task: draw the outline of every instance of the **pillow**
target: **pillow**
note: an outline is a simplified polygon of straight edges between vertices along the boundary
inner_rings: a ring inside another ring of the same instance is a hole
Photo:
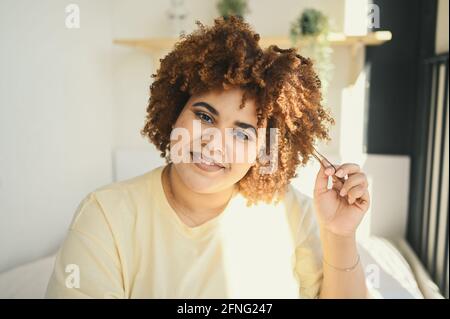
[[[0,299],[41,299],[45,297],[46,288],[53,270],[54,262],[57,254],[39,259],[33,262],[22,265],[0,274]]]
[[[370,237],[358,241],[359,250],[366,277],[366,281],[371,297],[375,299],[423,299],[424,297],[419,287],[411,267],[394,244],[385,238],[375,237]]]

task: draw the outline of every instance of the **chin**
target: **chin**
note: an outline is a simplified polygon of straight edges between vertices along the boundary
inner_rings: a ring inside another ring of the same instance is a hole
[[[218,185],[223,185],[224,177],[222,172],[204,172],[195,167],[193,163],[185,163],[181,164],[178,164],[176,168],[178,174],[180,178],[186,186],[193,191],[199,193],[211,193],[219,190],[220,186]]]

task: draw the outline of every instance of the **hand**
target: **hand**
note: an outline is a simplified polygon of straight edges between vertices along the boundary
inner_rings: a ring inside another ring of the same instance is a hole
[[[331,166],[325,169],[321,166],[316,179],[314,191],[314,204],[320,226],[323,229],[337,235],[346,237],[353,236],[364,215],[368,210],[370,203],[370,198],[368,190],[368,183],[366,175],[362,172],[357,164],[346,163],[339,166],[334,165],[337,171]],[[328,180],[331,175],[333,179],[332,188],[328,189]],[[337,177],[348,177],[343,184]]]

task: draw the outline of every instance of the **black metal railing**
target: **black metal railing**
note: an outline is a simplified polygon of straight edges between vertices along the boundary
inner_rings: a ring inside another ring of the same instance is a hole
[[[408,232],[408,238],[410,243],[429,273],[444,295],[449,299],[449,225],[449,112],[448,93],[449,89],[448,74],[448,53],[429,58],[424,61],[422,76],[422,102],[420,107],[425,109],[417,116],[425,115],[425,121],[423,126],[418,126],[419,134],[425,134],[419,140],[424,144],[418,155],[419,166],[416,171],[419,177],[413,175],[413,196],[410,201],[411,205],[417,205],[409,211],[415,216],[410,216],[410,220]]]

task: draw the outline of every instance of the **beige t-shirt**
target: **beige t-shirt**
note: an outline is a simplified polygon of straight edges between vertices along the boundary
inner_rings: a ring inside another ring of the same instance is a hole
[[[222,214],[194,228],[184,224],[169,204],[162,187],[161,175],[164,165],[151,171],[132,179],[107,185],[89,194],[79,205],[65,240],[58,253],[47,291],[47,298],[313,298],[317,296],[322,282],[322,252],[312,199],[290,186],[285,198],[278,205],[261,203],[247,208],[244,196],[236,192]]]

